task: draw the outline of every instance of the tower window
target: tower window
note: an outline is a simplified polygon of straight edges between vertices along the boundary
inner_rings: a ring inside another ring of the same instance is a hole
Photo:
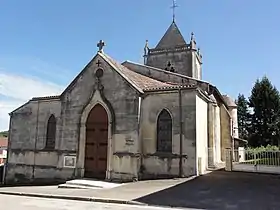
[[[166,66],[165,70],[172,72],[175,72],[175,68],[174,67],[169,60]]]

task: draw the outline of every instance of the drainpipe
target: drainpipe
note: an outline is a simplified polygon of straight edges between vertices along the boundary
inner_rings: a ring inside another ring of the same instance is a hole
[[[143,100],[142,96],[139,96],[138,99],[138,139],[139,145],[138,143],[139,147],[138,145],[140,152],[139,150],[140,158],[139,156],[140,160],[140,164],[139,162],[140,166],[138,172],[138,181],[140,177],[141,180],[142,178],[142,172],[143,156],[143,139],[141,139],[142,137],[141,127],[142,111],[142,100]]]
[[[182,166],[183,162],[182,158],[183,154],[183,140],[182,136],[183,132],[183,128],[182,111],[182,98],[181,89],[180,86],[178,90],[179,102],[179,116],[180,124],[180,128],[179,132],[180,136],[179,142],[180,140],[180,147],[179,145],[180,151],[179,168],[179,177],[182,177],[183,175],[183,170]]]
[[[13,113],[9,113],[10,117],[9,123],[8,138],[7,153],[6,161],[5,161],[4,165],[3,180],[1,180],[0,182],[3,181],[4,184],[7,184],[7,177],[6,179],[8,169],[9,155],[9,154],[11,150],[11,141],[12,121]]]
[[[36,127],[36,133],[35,137],[34,150],[34,156],[33,163],[32,174],[32,178],[34,182],[35,176],[35,168],[36,154],[35,155],[37,147],[38,132],[38,128],[39,114],[39,101],[38,99],[37,106],[37,112]]]

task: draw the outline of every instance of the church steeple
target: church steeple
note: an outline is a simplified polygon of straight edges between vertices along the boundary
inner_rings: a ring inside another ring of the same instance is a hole
[[[182,35],[178,27],[175,22],[176,21],[173,21],[162,38],[161,39],[155,48],[156,49],[164,49],[180,47],[188,45],[187,44]]]
[[[184,75],[198,79],[201,79],[202,73],[201,71],[202,57],[200,52],[197,48],[193,32],[191,35],[191,40],[187,43],[181,33],[175,21],[175,9],[177,6],[175,0],[173,0],[173,6],[171,7],[173,10],[173,19],[171,24],[155,48],[145,48],[144,53],[144,61],[145,65],[146,65],[170,71]]]

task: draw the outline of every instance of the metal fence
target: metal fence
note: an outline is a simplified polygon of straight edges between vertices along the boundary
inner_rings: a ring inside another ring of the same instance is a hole
[[[252,149],[238,148],[240,149],[233,150],[231,154],[232,154],[232,170],[238,171],[257,172],[271,173],[275,173],[279,174],[280,172],[280,151],[272,151],[264,150]]]

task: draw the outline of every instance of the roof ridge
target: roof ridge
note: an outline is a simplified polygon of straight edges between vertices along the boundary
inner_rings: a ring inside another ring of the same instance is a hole
[[[136,72],[123,65],[106,54],[102,53],[100,53],[101,56],[119,73],[120,73],[123,78],[124,78],[138,90],[139,92],[144,93],[144,89],[149,88],[160,87],[164,87],[173,86],[173,85],[154,79]]]
[[[107,54],[98,52],[98,54],[108,62],[119,74],[122,74],[120,75],[124,78],[140,92],[143,93],[143,90],[139,87],[124,74],[122,73],[124,72],[119,71],[119,70],[116,65],[121,65],[123,68],[124,66],[119,63],[115,60],[109,56]]]
[[[127,60],[128,61],[126,61],[121,64],[128,63],[144,67],[158,71],[162,71],[164,73],[170,74],[184,78],[189,79],[191,79],[198,82],[202,82],[204,83],[211,84],[210,82],[203,80],[201,80],[188,76],[174,72],[169,71],[159,68],[155,67],[142,64]],[[139,72],[138,74],[140,74]]]
[[[35,100],[50,99],[59,99],[61,95],[49,95],[51,96],[46,96],[34,97],[30,100],[32,101]]]

